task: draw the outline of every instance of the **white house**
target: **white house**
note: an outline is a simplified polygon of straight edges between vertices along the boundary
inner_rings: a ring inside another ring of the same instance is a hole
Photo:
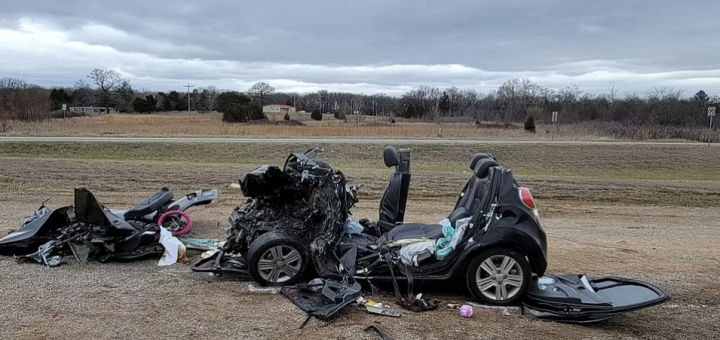
[[[263,113],[278,114],[295,114],[296,112],[295,108],[293,106],[287,105],[278,104],[274,104],[272,105],[267,105],[263,106]]]
[[[70,107],[69,110],[71,112],[83,113],[86,115],[91,115],[89,116],[96,115],[104,114],[108,113],[117,113],[119,112],[115,109],[110,107],[109,112],[107,110],[105,107]]]

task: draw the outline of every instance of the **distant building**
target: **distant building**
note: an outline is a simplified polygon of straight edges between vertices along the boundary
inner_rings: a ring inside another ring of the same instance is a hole
[[[109,108],[109,113],[105,107],[94,107],[90,106],[92,107],[70,107],[69,111],[72,112],[83,113],[90,116],[111,113],[118,113],[118,110],[117,110],[113,108]]]
[[[295,114],[296,112],[295,108],[293,106],[287,105],[266,105],[264,106],[263,107],[263,113],[268,114],[268,113],[275,114]]]

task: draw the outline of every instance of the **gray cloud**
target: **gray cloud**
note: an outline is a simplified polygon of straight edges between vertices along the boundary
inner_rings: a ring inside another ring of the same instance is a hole
[[[613,80],[629,90],[642,90],[656,85],[720,90],[719,40],[715,37],[720,25],[714,14],[720,9],[720,3],[712,1],[640,1],[610,0],[599,2],[568,0],[517,0],[510,2],[479,0],[459,0],[443,2],[425,0],[307,1],[198,1],[182,3],[166,0],[118,1],[68,0],[64,1],[2,0],[0,48],[6,62],[0,61],[0,73],[29,76],[41,82],[68,83],[95,67],[121,69],[137,82],[158,88],[178,80],[240,86],[267,79],[293,90],[335,87],[395,92],[420,84],[490,89],[509,77],[526,76],[552,88],[575,82],[588,89],[603,89],[606,83]]]

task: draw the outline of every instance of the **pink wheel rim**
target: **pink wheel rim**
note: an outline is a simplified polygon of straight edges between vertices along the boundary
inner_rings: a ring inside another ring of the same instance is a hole
[[[161,215],[161,216],[158,221],[158,225],[161,226],[165,219],[173,215],[179,215],[183,217],[187,220],[187,225],[183,230],[177,231],[172,233],[173,236],[181,236],[186,234],[191,230],[192,226],[192,220],[189,215],[184,212],[180,211],[169,211]]]

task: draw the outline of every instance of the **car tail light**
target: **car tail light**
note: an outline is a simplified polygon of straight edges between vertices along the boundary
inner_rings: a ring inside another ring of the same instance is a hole
[[[531,193],[529,189],[525,187],[521,187],[520,186],[519,191],[520,198],[523,204],[529,208],[534,210],[536,207],[534,200]]]

